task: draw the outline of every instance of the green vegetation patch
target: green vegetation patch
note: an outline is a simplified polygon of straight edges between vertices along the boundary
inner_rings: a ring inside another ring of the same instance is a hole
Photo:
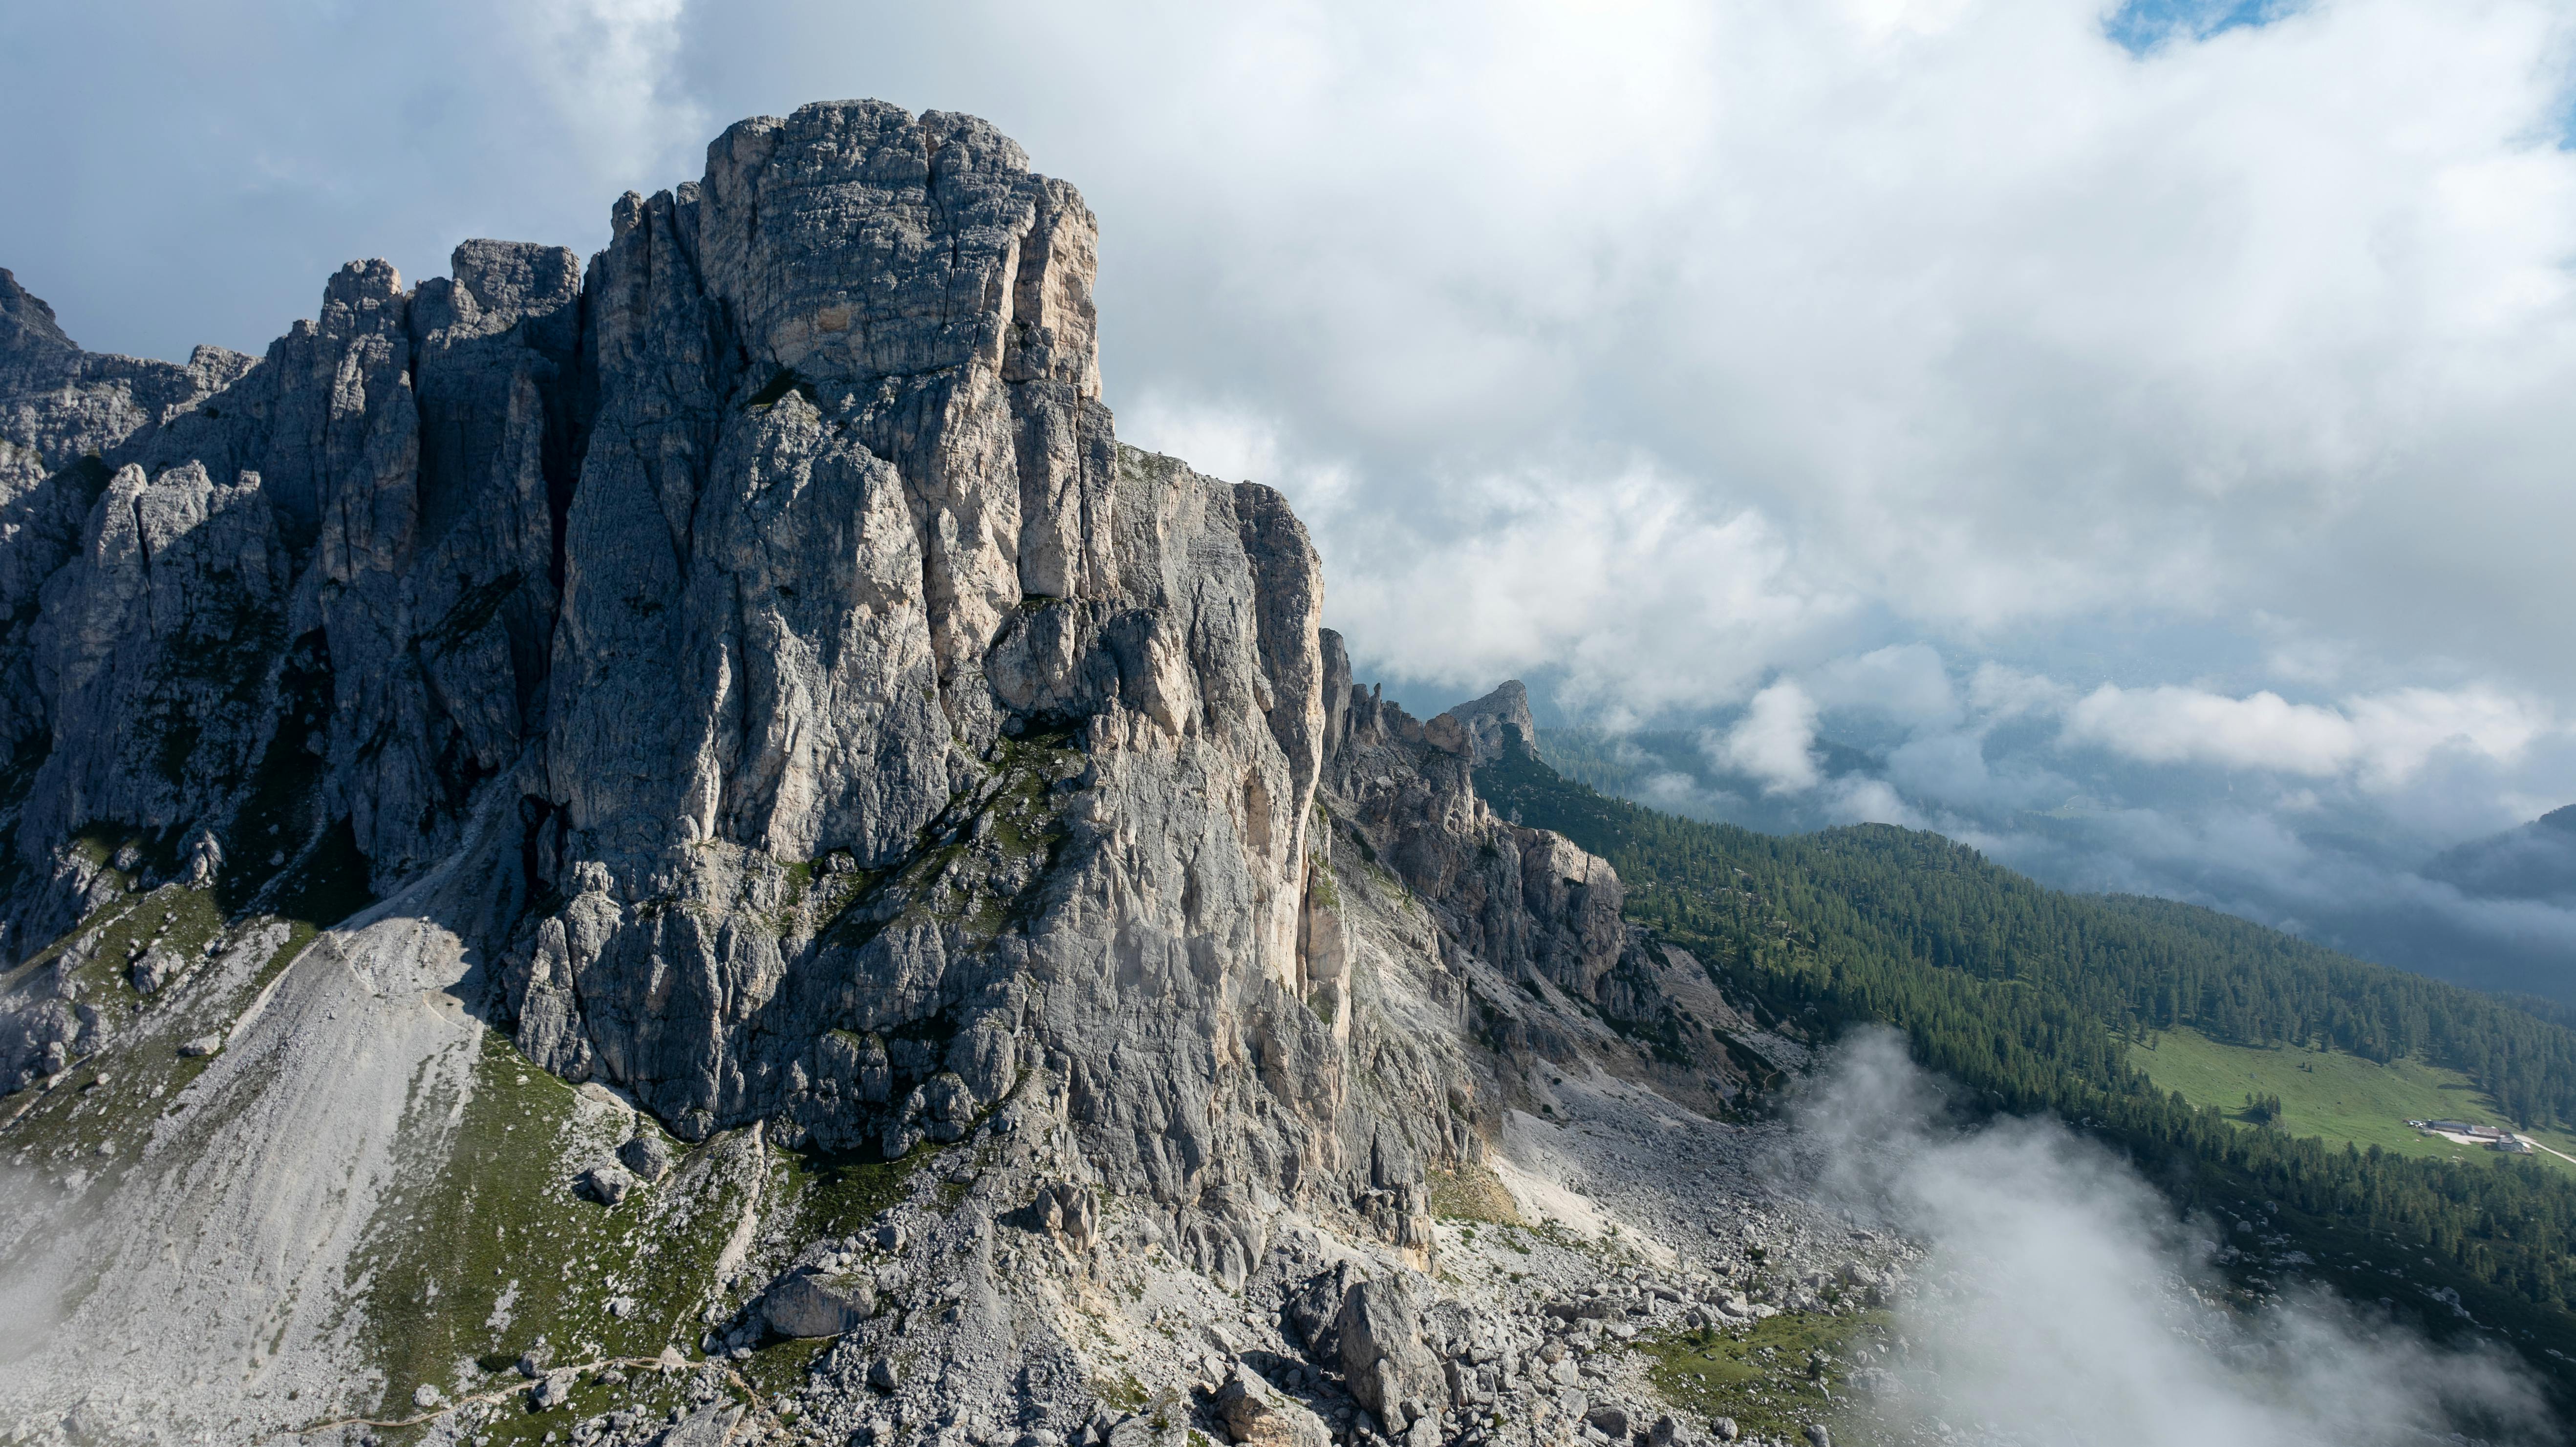
[[[125,1166],[152,1123],[211,1064],[212,1056],[182,1056],[178,1046],[197,1037],[223,1034],[248,1004],[315,936],[309,923],[254,919],[235,928],[227,938],[242,942],[282,931],[283,941],[244,968],[205,956],[205,944],[223,931],[224,921],[211,893],[167,885],[147,893],[122,896],[0,978],[0,991],[13,990],[38,972],[51,971],[67,949],[86,948],[86,958],[71,971],[79,1002],[98,1010],[111,1034],[110,1047],[75,1063],[51,1090],[35,1087],[0,1100],[0,1158],[25,1163],[92,1158],[102,1144],[116,1154],[93,1161],[90,1177],[103,1180]],[[189,971],[147,998],[131,984],[129,961],[137,945],[157,945],[190,965]]]
[[[466,1426],[479,1447],[533,1447],[570,1440],[574,1423],[603,1414],[624,1414],[630,1422],[663,1422],[714,1400],[748,1401],[741,1379],[707,1363],[678,1368],[629,1361],[601,1364],[578,1374],[564,1403],[544,1411],[532,1410],[526,1394],[532,1384],[513,1373],[496,1378],[470,1398],[459,1398],[425,1411],[406,1401],[398,1412],[365,1419],[380,1425],[375,1437],[393,1447],[450,1437],[431,1434],[432,1423],[452,1409],[454,1421]]]
[[[930,844],[938,829],[926,830],[922,848],[883,874],[856,876],[860,883],[810,911],[825,942],[844,949],[862,948],[888,927],[926,922],[952,927],[971,939],[988,940],[1029,919],[1068,830],[1052,793],[1056,784],[1077,777],[1088,764],[1083,754],[1068,744],[1069,734],[1059,732],[999,741],[985,763],[1000,780],[947,843]]]
[[[2230,1045],[2185,1028],[2155,1032],[2131,1044],[2128,1060],[2161,1090],[2180,1093],[2193,1107],[2216,1107],[2237,1121],[2250,1121],[2246,1097],[2278,1097],[2281,1117],[2269,1124],[2294,1135],[2381,1149],[2405,1156],[2461,1162],[2530,1159],[2576,1174],[2576,1164],[2545,1152],[2518,1158],[2421,1134],[2405,1124],[2410,1119],[2448,1119],[2511,1128],[2490,1098],[2458,1071],[2406,1057],[2382,1063],[2338,1050]],[[2576,1142],[2553,1132],[2528,1132],[2547,1144],[2576,1155]]]
[[[1856,1353],[1879,1350],[1887,1334],[1888,1314],[1875,1311],[1850,1315],[1783,1313],[1741,1328],[1703,1330],[1641,1338],[1635,1348],[1650,1361],[1650,1378],[1668,1401],[1708,1417],[1732,1417],[1746,1434],[1800,1441],[1806,1424],[1831,1421],[1843,1411],[1845,1383]]]
[[[1429,1187],[1434,1215],[1447,1219],[1517,1225],[1523,1221],[1510,1193],[1492,1171],[1481,1164],[1467,1163],[1454,1170],[1432,1170],[1429,1174]]]
[[[539,1351],[558,1367],[614,1358],[653,1358],[669,1344],[689,1351],[702,1329],[701,1314],[718,1295],[717,1263],[757,1187],[762,1166],[745,1135],[727,1134],[689,1152],[659,1185],[642,1185],[614,1208],[574,1194],[574,1178],[585,1166],[610,1160],[631,1119],[531,1064],[504,1038],[488,1030],[479,1033],[468,1091],[424,1087],[414,1101],[406,1138],[445,1142],[405,1165],[402,1182],[381,1201],[351,1281],[366,1303],[359,1330],[384,1374],[382,1415],[408,1416],[412,1392],[426,1382],[457,1398],[490,1388],[524,1352]]]
[[[914,1174],[942,1148],[924,1143],[899,1160],[878,1160],[863,1152],[830,1153],[811,1150],[782,1152],[784,1169],[778,1180],[783,1195],[774,1210],[785,1213],[793,1223],[786,1235],[800,1241],[860,1234],[877,1215],[907,1197]]]

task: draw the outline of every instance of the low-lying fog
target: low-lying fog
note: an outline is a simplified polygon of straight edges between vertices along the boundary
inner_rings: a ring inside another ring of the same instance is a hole
[[[1909,1061],[1901,1037],[1876,1029],[1849,1039],[1796,1104],[1805,1140],[1796,1166],[1859,1218],[1911,1234],[1932,1246],[1917,1292],[1897,1307],[1894,1329],[1908,1344],[1872,1404],[1906,1437],[2094,1447],[2356,1447],[2459,1441],[2561,1441],[2530,1378],[2502,1351],[2441,1349],[2399,1328],[2372,1323],[2325,1290],[2296,1290],[2251,1315],[2224,1305],[2214,1266],[2220,1222],[2183,1218],[2121,1159],[2052,1122],[2008,1118],[1966,1127],[1951,1119],[1941,1083]]]

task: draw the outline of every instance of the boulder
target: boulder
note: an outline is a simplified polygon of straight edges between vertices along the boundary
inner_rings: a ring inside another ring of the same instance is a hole
[[[621,1164],[643,1183],[659,1182],[670,1170],[675,1157],[666,1139],[649,1127],[642,1127],[636,1135],[619,1148],[618,1157]]]
[[[212,887],[220,873],[224,862],[223,852],[211,828],[200,827],[185,846],[185,858],[181,882],[192,890]]]
[[[176,978],[184,966],[180,957],[162,945],[155,944],[136,960],[129,969],[129,981],[138,993],[148,996],[156,993]]]
[[[699,1407],[652,1441],[655,1447],[722,1447],[732,1440],[743,1413],[741,1405],[729,1402],[716,1402]]]
[[[638,1184],[635,1177],[622,1166],[612,1163],[595,1166],[583,1173],[576,1182],[577,1188],[584,1195],[612,1207],[620,1203]]]
[[[1387,1425],[1391,1433],[1410,1421],[1399,1422],[1406,1400],[1433,1401],[1447,1394],[1441,1364],[1420,1338],[1420,1310],[1410,1286],[1402,1276],[1384,1280],[1363,1280],[1350,1285],[1337,1321],[1339,1355],[1352,1396]]]
[[[872,1317],[877,1307],[873,1287],[864,1277],[827,1274],[812,1268],[803,1268],[781,1277],[761,1298],[761,1315],[771,1332],[789,1338],[822,1338],[838,1336]]]
[[[577,1375],[572,1368],[561,1368],[549,1372],[530,1389],[529,1399],[533,1410],[546,1411],[562,1406],[568,1401]]]
[[[1059,1236],[1075,1251],[1086,1249],[1095,1234],[1097,1221],[1097,1204],[1089,1192],[1075,1182],[1059,1181],[1041,1188],[1033,1208],[1043,1229]]]
[[[1301,1404],[1286,1397],[1260,1375],[1238,1362],[1214,1400],[1232,1442],[1270,1447],[1329,1447],[1332,1435],[1321,1419]]]
[[[1289,1294],[1282,1313],[1295,1337],[1304,1342],[1316,1357],[1329,1360],[1339,1359],[1338,1321],[1351,1285],[1364,1278],[1350,1262],[1342,1262],[1312,1276]]]

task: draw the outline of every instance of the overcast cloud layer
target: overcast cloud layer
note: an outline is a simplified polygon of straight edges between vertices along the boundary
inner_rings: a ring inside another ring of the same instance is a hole
[[[86,346],[175,357],[200,340],[255,350],[314,305],[331,266],[381,253],[418,278],[471,234],[601,245],[613,196],[695,176],[711,133],[733,118],[851,94],[987,115],[1084,191],[1101,218],[1105,367],[1122,437],[1288,491],[1327,554],[1330,614],[1362,665],[1432,707],[1526,673],[1563,718],[1701,728],[1742,798],[1954,829],[2059,882],[2178,892],[2374,946],[2365,904],[2417,886],[2432,852],[2576,799],[2576,673],[2568,668],[2576,504],[2576,154],[2567,149],[2576,13],[2532,0],[2106,5],[2097,0],[1794,0],[1626,5],[707,7],[676,0],[15,7],[0,16],[0,120],[11,139],[0,256]],[[2549,905],[2465,902],[2475,923],[2576,941],[2576,917]],[[1815,739],[1876,730],[1865,771],[1828,774]],[[2071,846],[2028,820],[2075,795],[2098,824]]]

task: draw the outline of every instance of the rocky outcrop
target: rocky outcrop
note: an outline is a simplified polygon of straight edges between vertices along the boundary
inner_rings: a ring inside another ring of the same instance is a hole
[[[1447,1396],[1438,1359],[1422,1341],[1419,1309],[1409,1285],[1402,1277],[1354,1282],[1346,1295],[1336,1330],[1341,1365],[1354,1398],[1393,1432],[1399,1432]]]
[[[190,1380],[250,1380],[222,1354],[291,1339],[304,1391],[340,1372],[337,1294],[466,1267],[404,1258],[382,1232],[421,1198],[388,1163],[444,1160],[459,1180],[502,1147],[463,1144],[472,1102],[527,1079],[491,1073],[479,1029],[585,1093],[544,1199],[691,1243],[696,1297],[656,1304],[640,1276],[597,1294],[615,1328],[722,1354],[774,1336],[833,1337],[850,1403],[920,1394],[889,1334],[937,1330],[956,1363],[936,1391],[1013,1390],[1052,1413],[1089,1391],[1069,1328],[1032,1326],[1029,1294],[1149,1256],[1232,1294],[1283,1272],[1283,1223],[1315,1223],[1377,1254],[1375,1272],[1300,1261],[1299,1334],[1391,1433],[1460,1405],[1411,1282],[1439,1248],[1429,1183],[1493,1153],[1542,1063],[1587,1056],[1701,1102],[1732,1092],[1707,972],[1623,921],[1616,873],[1559,837],[1495,817],[1473,772],[1535,737],[1520,685],[1423,723],[1354,682],[1343,641],[1322,627],[1322,563],[1283,497],[1119,445],[1099,396],[1092,214],[983,121],[851,101],[738,123],[712,144],[701,180],[617,202],[602,253],[480,240],[456,248],[451,274],[408,289],[384,262],[354,263],[259,361],[203,350],[187,368],[90,356],[0,272],[0,642],[6,857],[0,1083],[28,1100],[103,1052],[202,1040],[227,1110],[327,1144],[322,1175],[229,1140],[200,1177],[160,1167],[110,1214],[156,1242],[192,1210],[236,1223],[295,1208],[254,1235],[301,1273],[248,1306],[221,1250],[135,1266],[129,1290],[230,1303],[189,1362]],[[944,1163],[872,1222],[817,1225],[811,1196],[772,1197],[761,1163],[779,1149],[855,1171]],[[1220,1414],[1239,1440],[1312,1442],[1321,1421],[1253,1376]],[[298,957],[190,972],[253,933],[279,952],[297,921],[331,928]],[[207,1420],[283,1420],[255,1383]],[[333,1116],[329,1077],[356,1060],[364,1099]],[[512,1298],[492,1297],[459,1332],[511,1331]],[[396,1403],[427,1398],[374,1365]],[[405,1361],[480,1359],[462,1344]]]
[[[1536,749],[1538,737],[1525,686],[1520,680],[1507,680],[1487,695],[1448,710],[1444,717],[1453,718],[1466,729],[1472,763],[1480,766],[1505,756],[1508,749]]]
[[[1280,1392],[1257,1373],[1238,1363],[1228,1380],[1216,1395],[1215,1406],[1231,1440],[1242,1447],[1327,1447],[1333,1438],[1314,1412]]]

